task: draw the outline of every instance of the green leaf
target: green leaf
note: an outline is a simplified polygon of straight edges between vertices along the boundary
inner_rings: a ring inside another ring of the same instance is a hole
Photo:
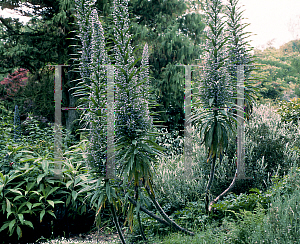
[[[22,233],[21,229],[17,224],[17,230],[18,238],[21,238],[22,237]]]
[[[60,200],[56,200],[52,202],[54,202],[54,204],[63,203],[64,203],[64,202]]]
[[[106,194],[109,200],[110,203],[111,201],[111,196],[110,191],[110,187],[108,183],[106,183]]]
[[[12,235],[13,231],[13,229],[16,223],[16,219],[12,219],[14,220],[10,221],[9,226],[10,235]]]
[[[74,181],[68,181],[66,184],[66,188],[68,189],[73,182]]]
[[[60,188],[58,187],[53,187],[55,188],[51,188],[49,192],[48,191],[47,196],[51,195],[52,193],[58,189]],[[48,187],[47,186],[47,188],[48,188]],[[50,188],[50,187],[49,186],[49,188]]]
[[[31,227],[31,228],[35,228],[34,227],[32,223],[32,222],[25,220],[24,219],[24,224]]]
[[[71,196],[68,196],[67,200],[66,201],[66,206],[68,206],[71,200]]]
[[[55,218],[56,218],[55,213],[54,215],[53,211],[48,210],[47,213],[48,213],[54,217]]]
[[[72,191],[72,195],[73,201],[75,201],[77,197],[77,192],[76,191]]]
[[[11,213],[11,205],[10,201],[6,198],[6,204],[7,218],[8,218]]]
[[[32,205],[32,209],[33,208],[37,207],[43,204],[41,203],[35,203]]]
[[[18,214],[18,217],[21,223],[22,225],[24,221],[24,217],[23,214]]]
[[[7,223],[3,224],[0,230],[0,233],[2,231],[8,227],[10,222],[5,222]]]
[[[32,206],[32,203],[28,202],[26,202],[26,204],[29,210],[31,210]]]
[[[50,205],[54,208],[54,202],[51,200],[47,200],[47,201],[49,204]]]
[[[16,193],[20,195],[23,195],[22,192],[16,189],[7,189],[10,191]]]
[[[42,220],[45,214],[45,209],[43,209],[40,213],[40,222],[42,222]]]
[[[42,180],[45,175],[44,174],[40,174],[39,176],[38,174],[37,180],[37,184],[39,184],[41,180]]]

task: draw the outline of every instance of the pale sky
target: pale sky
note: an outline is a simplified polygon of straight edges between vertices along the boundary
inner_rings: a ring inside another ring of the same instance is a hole
[[[246,30],[257,35],[250,38],[248,38],[254,40],[250,43],[254,47],[260,48],[265,46],[270,41],[274,39],[273,46],[277,48],[283,44],[289,41],[296,39],[297,37],[300,38],[300,0],[239,0],[240,6],[245,5],[241,8],[245,11],[243,15],[246,19],[245,22],[251,24]],[[298,24],[298,26],[295,25],[294,31],[293,35],[289,30],[289,23],[294,21],[294,24]]]
[[[244,22],[252,24],[245,30],[256,34],[249,39],[252,39],[251,45],[256,48],[265,48],[267,45],[267,43],[273,40],[273,46],[277,48],[288,41],[293,40],[300,37],[300,0],[239,0],[240,6],[245,5],[241,8],[245,11],[242,17],[247,18]],[[5,17],[19,17],[16,15],[14,15],[12,10],[5,9],[5,11],[0,10],[0,15],[3,15]],[[295,31],[291,32],[289,27],[291,22],[294,23],[294,30]],[[21,17],[22,21],[26,21],[27,17]]]

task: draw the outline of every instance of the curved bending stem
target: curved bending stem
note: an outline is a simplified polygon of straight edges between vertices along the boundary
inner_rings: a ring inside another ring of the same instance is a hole
[[[110,204],[111,211],[113,216],[113,221],[114,219],[115,225],[116,227],[120,238],[123,244],[126,244],[126,242],[121,229],[119,223],[115,210],[113,204]]]
[[[205,208],[207,214],[209,211],[208,204],[209,206],[209,196],[210,190],[214,177],[215,167],[216,157],[217,156],[213,157],[213,161],[211,165],[211,169],[209,181],[206,188],[205,197]]]
[[[140,217],[140,213],[138,211],[137,217],[139,226],[141,233],[142,236],[144,241],[148,241],[144,233],[141,221]]]
[[[213,204],[217,202],[219,200],[231,190],[232,190],[233,186],[234,187],[237,177],[237,169],[234,177],[230,185],[226,190],[213,200],[210,202],[208,210],[209,210],[210,213],[212,206],[212,204]]]
[[[159,222],[165,225],[170,226],[170,224],[168,222],[156,215],[152,212],[141,206],[140,205],[140,210],[141,210],[145,213]],[[137,204],[135,200],[134,200],[130,197],[128,197],[128,199],[136,208]]]
[[[147,192],[150,198],[154,204],[156,208],[164,219],[168,222],[170,226],[189,235],[193,236],[196,235],[192,232],[180,226],[168,217],[164,211],[158,203],[155,198],[150,191],[149,187],[147,186],[145,186]]]

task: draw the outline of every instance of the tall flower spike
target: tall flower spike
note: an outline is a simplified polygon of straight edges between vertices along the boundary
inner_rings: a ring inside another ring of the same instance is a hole
[[[88,161],[88,164],[94,172],[101,176],[105,176],[106,150],[107,141],[106,134],[106,112],[107,78],[106,71],[107,67],[103,66],[109,64],[108,56],[105,47],[105,41],[103,28],[98,16],[97,12],[93,7],[96,1],[92,0],[85,1],[83,0],[76,0],[76,16],[79,28],[79,36],[82,44],[81,51],[81,55],[79,59],[80,63],[80,72],[82,80],[78,85],[77,90],[74,94],[82,97],[78,100],[80,104],[79,107],[85,108],[81,116],[81,121],[86,121],[85,129],[89,131]]]
[[[89,22],[89,16],[91,13],[92,7],[96,2],[96,0],[75,0],[75,6],[77,11],[76,15],[77,21],[79,28],[79,37],[81,41],[82,45],[80,61],[80,72],[83,79],[87,82],[89,82],[90,74],[91,74],[89,66],[90,61],[91,57],[91,42],[92,30],[91,26]]]
[[[206,37],[205,58],[204,63],[205,61],[206,66],[204,70],[202,78],[203,80],[203,86],[199,89],[201,89],[201,99],[204,107],[226,107],[226,104],[230,96],[229,81],[229,77],[225,68],[226,64],[226,52],[225,47],[226,39],[224,36],[224,22],[221,17],[215,17],[220,16],[222,9],[222,2],[219,0],[215,0],[213,1],[207,1],[207,12],[210,17],[207,24],[208,26]]]
[[[149,114],[149,106],[148,102],[150,98],[149,95],[149,85],[150,87],[149,78],[149,57],[148,44],[146,43],[143,50],[141,65],[142,71],[141,70],[140,80],[146,82],[141,87],[142,93],[141,97],[142,96],[144,100],[146,114],[146,118],[148,119],[151,126],[153,125],[153,121],[151,116]]]
[[[88,114],[90,133],[89,156],[89,163],[100,175],[105,176],[106,155],[106,151],[107,137],[106,139],[107,125],[106,116],[107,112],[105,109],[107,104],[107,100],[106,96],[107,92],[107,78],[106,71],[107,67],[104,65],[110,65],[105,47],[104,31],[96,10],[93,9],[89,19],[92,27],[91,48],[91,58],[90,67],[92,72],[91,75],[91,82]]]
[[[140,100],[138,84],[137,68],[134,65],[133,50],[131,44],[131,36],[129,32],[129,25],[128,2],[127,0],[122,1],[118,0],[114,0],[113,3],[114,37],[115,43],[114,50],[116,69],[115,73],[116,91],[116,137],[123,136],[130,138],[135,138],[139,136],[137,130],[144,130],[145,125],[143,116],[141,112],[142,110],[142,104]]]

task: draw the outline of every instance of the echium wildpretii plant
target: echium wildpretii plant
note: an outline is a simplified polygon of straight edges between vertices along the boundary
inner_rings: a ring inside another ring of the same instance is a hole
[[[205,66],[202,75],[202,84],[199,88],[199,99],[197,103],[201,104],[204,109],[202,108],[194,110],[194,115],[192,115],[192,121],[196,121],[199,126],[195,127],[201,134],[201,138],[204,138],[202,142],[206,146],[208,154],[207,159],[208,163],[211,159],[211,171],[205,194],[205,202],[206,210],[208,213],[209,193],[213,181],[215,168],[216,158],[219,157],[221,164],[224,151],[228,145],[228,138],[231,133],[234,133],[234,124],[237,122],[233,115],[227,113],[227,108],[232,105],[233,90],[232,92],[230,77],[227,70],[228,60],[226,47],[227,39],[225,36],[225,22],[221,16],[223,6],[221,0],[212,0],[210,1],[206,1],[207,25],[205,54],[204,61]]]
[[[154,191],[152,185],[152,162],[156,161],[155,155],[161,156],[161,148],[150,138],[156,133],[153,132],[153,121],[150,115],[149,110],[150,106],[147,102],[151,101],[149,97],[149,77],[148,54],[148,47],[146,43],[143,52],[143,56],[139,67],[135,66],[139,60],[134,58],[131,43],[132,37],[130,34],[130,28],[128,8],[128,0],[113,0],[114,40],[114,56],[116,68],[116,74],[115,78],[116,84],[116,110],[115,114],[116,118],[116,157],[118,160],[122,177],[124,177],[123,183],[132,204],[128,212],[127,219],[131,228],[133,216],[133,207],[136,206],[138,222],[140,227],[143,238],[146,239],[142,229],[139,213],[140,206],[142,206],[144,197],[141,188],[145,189],[148,195],[163,218],[161,221],[170,226],[174,227],[183,232],[193,235],[193,233],[179,226],[167,216],[156,200]],[[134,186],[133,191],[130,191],[130,186]],[[130,198],[132,192],[134,195],[134,199]]]
[[[255,70],[254,62],[254,58],[251,54],[251,50],[253,49],[250,45],[247,39],[251,33],[245,32],[245,28],[250,24],[242,23],[243,18],[241,8],[238,4],[240,0],[228,0],[225,13],[227,17],[227,33],[228,41],[227,45],[228,49],[228,64],[227,68],[232,82],[232,89],[235,96],[233,96],[233,103],[237,104],[236,93],[237,95],[237,65],[244,65],[245,89],[244,95],[245,93],[246,114],[251,113],[254,101],[253,95],[251,95],[256,93],[257,89],[252,86],[253,82],[250,75],[253,70]]]
[[[14,142],[17,142],[19,139],[21,134],[21,130],[20,119],[18,106],[16,104],[14,114]]]
[[[105,47],[105,41],[104,32],[96,10],[94,9],[91,14],[90,20],[92,28],[91,51],[91,60],[90,67],[92,71],[91,74],[91,90],[89,98],[89,105],[88,109],[89,115],[88,119],[90,127],[89,162],[92,170],[96,171],[97,175],[105,176],[106,172],[107,140],[107,123],[106,116],[107,112],[106,108],[107,102],[107,68],[110,64]]]
[[[105,44],[104,32],[96,10],[94,9],[95,0],[88,1],[82,0],[75,0],[75,6],[77,11],[76,16],[79,29],[79,36],[81,43],[79,62],[79,71],[81,75],[81,80],[75,88],[74,96],[81,96],[78,100],[79,106],[84,109],[80,119],[81,122],[85,122],[85,129],[89,131],[88,157],[87,160],[90,172],[96,177],[96,186],[87,183],[88,197],[91,197],[91,204],[97,208],[96,220],[99,224],[99,212],[108,199],[109,205],[118,232],[121,233],[119,222],[117,218],[116,211],[120,206],[120,198],[117,197],[116,192],[115,184],[106,178],[107,150],[107,111],[107,80],[106,69],[110,62],[106,53]],[[125,238],[120,234],[123,243]]]
[[[254,70],[253,59],[252,55],[250,53],[251,49],[248,41],[247,40],[247,33],[243,30],[250,24],[242,23],[242,11],[240,11],[240,7],[238,5],[238,0],[228,0],[225,11],[227,19],[227,31],[226,29],[227,37],[227,51],[228,55],[227,70],[230,77],[231,88],[233,96],[231,98],[231,102],[237,106],[237,101],[238,97],[237,90],[237,73],[239,64],[243,68],[245,81],[243,81],[244,87],[244,98],[246,98],[244,102],[246,106],[245,109],[246,115],[249,119],[249,112],[251,112],[253,104],[256,101],[251,93],[255,94],[256,89],[251,85],[251,72]],[[218,196],[210,202],[208,210],[211,210],[211,206],[228,193],[234,186],[237,178],[237,174],[236,173],[229,187]],[[228,114],[237,118],[237,111],[231,109]],[[239,108],[243,110],[244,112],[244,108]]]
[[[107,80],[106,71],[107,67],[110,63],[105,47],[105,40],[103,28],[98,16],[97,10],[93,8],[94,1],[76,1],[77,17],[79,28],[79,35],[82,46],[80,51],[81,55],[79,59],[79,69],[82,79],[76,88],[77,89],[73,94],[80,97],[78,100],[79,105],[78,107],[83,109],[81,116],[81,122],[85,122],[84,130],[85,129],[89,131],[88,162],[91,171],[101,177],[106,177],[106,151],[107,147],[106,132],[106,107],[107,101],[106,97],[107,91]]]

